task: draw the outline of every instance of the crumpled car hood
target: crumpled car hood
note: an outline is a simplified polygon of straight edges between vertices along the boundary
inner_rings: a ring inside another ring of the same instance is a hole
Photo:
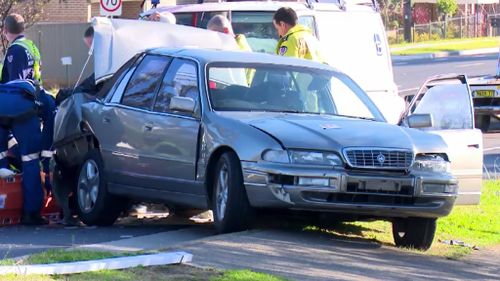
[[[323,150],[330,151],[340,151],[346,147],[369,147],[396,148],[412,150],[416,152],[446,152],[447,146],[439,136],[382,122],[323,115],[290,114],[278,113],[245,113],[226,112],[218,114],[224,117],[234,119],[254,127],[272,136],[286,148]]]
[[[219,32],[215,32],[197,28],[180,25],[174,25],[165,23],[135,20],[113,19],[101,17],[95,17],[92,23],[95,30],[93,48],[95,77],[97,81],[116,72],[122,65],[136,54],[147,49],[162,47],[165,48],[186,48],[190,47],[227,50],[239,50],[234,37]]]

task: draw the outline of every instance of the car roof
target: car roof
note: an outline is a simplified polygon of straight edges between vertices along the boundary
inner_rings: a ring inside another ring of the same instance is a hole
[[[181,48],[177,49],[167,48],[157,48],[146,51],[151,54],[166,55],[176,57],[186,57],[194,59],[198,61],[202,64],[217,63],[236,63],[259,64],[274,64],[291,66],[296,67],[303,67],[312,68],[331,71],[335,71],[335,69],[328,65],[309,60],[286,57],[264,53],[250,52],[236,51],[216,50],[192,48]]]
[[[171,6],[163,6],[145,12],[141,14],[142,16],[150,14],[156,11],[160,13],[168,11],[173,13],[194,12],[226,11],[251,11],[255,12],[262,11],[275,11],[282,7],[289,7],[300,13],[306,11],[318,10],[325,11],[342,11],[341,7],[337,4],[333,3],[313,3],[311,9],[306,3],[302,2],[272,1],[268,1],[264,2],[260,1],[244,1],[240,2],[224,2],[214,3],[190,4]],[[374,10],[371,6],[366,4],[371,2],[364,0],[346,0],[345,5],[349,11],[363,11],[374,12]]]

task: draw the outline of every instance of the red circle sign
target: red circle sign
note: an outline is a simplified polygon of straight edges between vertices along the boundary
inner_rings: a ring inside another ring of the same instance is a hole
[[[113,12],[117,10],[121,7],[122,3],[122,0],[100,0],[100,4],[102,8],[108,12]]]

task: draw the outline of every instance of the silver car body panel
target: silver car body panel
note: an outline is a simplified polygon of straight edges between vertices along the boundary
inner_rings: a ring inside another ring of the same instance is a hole
[[[448,147],[440,136],[385,123],[383,118],[376,121],[321,115],[246,112],[213,112],[207,96],[206,67],[212,63],[224,63],[273,64],[321,70],[336,71],[329,66],[307,61],[262,54],[194,49],[154,49],[147,53],[167,56],[188,58],[198,63],[201,115],[199,119],[175,114],[160,114],[147,110],[132,108],[111,102],[90,97],[85,94],[76,94],[63,103],[56,122],[57,155],[59,161],[68,165],[77,165],[87,150],[97,145],[102,153],[108,178],[110,192],[131,197],[199,208],[210,208],[208,180],[212,175],[207,173],[221,151],[231,150],[235,152],[241,161],[246,189],[252,205],[256,207],[280,207],[305,210],[346,212],[365,215],[389,217],[406,217],[410,216],[437,217],[448,214],[457,196],[453,191],[457,181],[448,173],[414,173],[410,171],[373,171],[328,167],[271,164],[262,162],[262,153],[267,150],[300,149],[332,151],[342,157],[342,150],[347,147],[375,147],[411,150],[414,154],[429,153],[448,154]],[[296,176],[328,178],[338,189],[332,191],[325,187],[296,185]],[[426,184],[452,189],[449,193],[421,193],[422,187]],[[293,177],[293,182],[270,182],[272,174]],[[145,132],[144,127],[149,124],[151,128],[150,132]],[[366,198],[365,202],[358,201],[354,198]]]

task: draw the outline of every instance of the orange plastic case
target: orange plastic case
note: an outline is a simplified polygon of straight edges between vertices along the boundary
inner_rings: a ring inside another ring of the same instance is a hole
[[[22,214],[23,199],[22,184],[22,177],[20,173],[14,176],[9,178],[0,179],[0,226],[19,224]],[[51,196],[45,198],[41,213],[46,219],[53,220],[57,220],[60,216],[61,211],[54,198]]]

